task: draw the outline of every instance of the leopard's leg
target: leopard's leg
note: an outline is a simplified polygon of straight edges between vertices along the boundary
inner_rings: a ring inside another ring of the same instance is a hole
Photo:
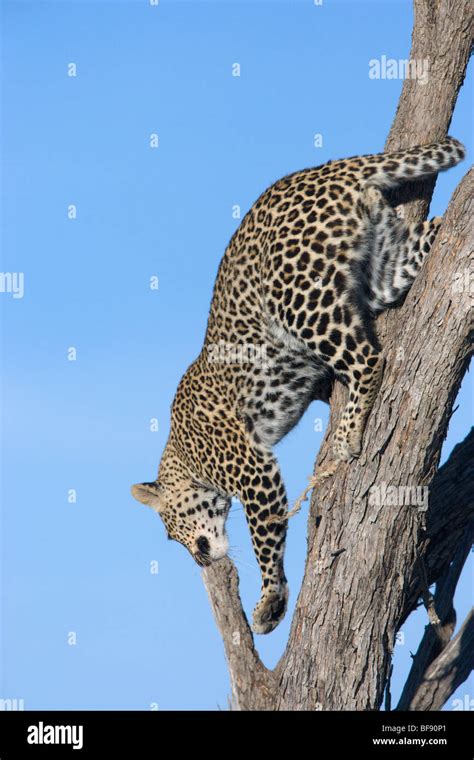
[[[286,517],[288,509],[286,493],[278,465],[271,453],[263,450],[254,451],[246,463],[240,485],[238,496],[243,504],[251,535],[252,543],[256,558],[260,568],[262,581],[260,599],[254,609],[252,629],[255,633],[265,634],[271,632],[279,623],[285,614],[288,600],[288,588],[284,570],[284,555],[287,525]]]
[[[440,217],[421,223],[406,225],[387,202],[379,189],[369,186],[362,193],[363,214],[368,222],[367,239],[370,243],[369,260],[369,290],[370,306],[373,313],[383,310],[395,302],[409,289],[433,243],[441,221]],[[338,459],[348,461],[360,453],[364,428],[382,380],[383,361],[376,343],[367,336],[367,342],[352,352],[352,359],[346,379],[349,390],[349,399],[335,434],[335,452]]]
[[[334,454],[339,461],[349,461],[360,454],[362,446],[362,440],[368,416],[372,408],[381,383],[383,370],[383,358],[378,350],[372,346],[366,355],[356,352],[356,361],[350,368],[348,387],[349,397],[341,419],[335,433]],[[370,342],[365,345],[370,347]]]
[[[408,236],[406,240],[401,246],[394,264],[392,287],[393,293],[388,305],[398,300],[410,287],[419,272],[425,257],[429,254],[443,217],[435,217],[430,220],[421,223],[411,224],[408,229]]]
[[[367,228],[366,233],[368,244],[368,257],[364,264],[366,268],[369,292],[368,301],[373,314],[379,313],[397,302],[410,288],[420,269],[424,259],[430,250],[441,222],[441,216],[422,223],[406,224],[389,204],[379,189],[369,185],[362,191],[360,201],[362,214],[366,221]]]

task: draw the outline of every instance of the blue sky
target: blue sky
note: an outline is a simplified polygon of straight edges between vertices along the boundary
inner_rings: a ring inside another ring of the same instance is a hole
[[[169,427],[169,406],[182,373],[201,349],[216,268],[237,223],[231,208],[239,203],[243,216],[263,189],[283,174],[341,156],[382,151],[398,102],[402,81],[368,79],[368,60],[382,56],[408,58],[412,23],[411,2],[279,2],[159,2],[50,2],[18,0],[2,4],[3,53],[2,62],[2,272],[25,272],[24,298],[1,294],[3,371],[1,672],[0,697],[24,699],[25,709],[226,709],[229,686],[223,650],[197,566],[183,548],[167,540],[158,517],[130,497],[129,484],[154,478]],[[327,421],[328,407],[314,403],[298,426],[277,449],[291,503],[304,488],[323,434],[315,431],[315,418]],[[283,650],[304,566],[307,510],[291,521],[286,562],[291,591],[290,613],[274,634],[256,639],[265,664],[274,665]],[[259,577],[242,511],[237,504],[229,519],[230,539],[239,569],[244,606],[249,615],[259,593]],[[392,692],[395,701],[426,622],[421,610],[404,625],[405,643],[397,647]],[[466,377],[443,451],[444,459],[472,424],[472,381]],[[460,94],[451,130],[472,151],[472,71]],[[467,163],[439,177],[431,214],[442,213]],[[472,555],[457,592],[456,606],[461,623],[472,601]],[[473,695],[473,682],[462,685],[455,696]],[[159,134],[159,148],[150,148],[150,134]],[[151,276],[160,278],[157,292],[148,287]],[[241,77],[232,77],[232,63],[241,64]],[[323,147],[314,148],[314,133],[323,135]],[[77,503],[67,501],[70,488],[77,490]],[[77,76],[67,76],[69,63],[76,63]],[[68,219],[69,205],[76,206],[77,219]],[[76,348],[77,360],[68,361],[68,348]],[[150,432],[150,419],[158,419],[158,432]]]

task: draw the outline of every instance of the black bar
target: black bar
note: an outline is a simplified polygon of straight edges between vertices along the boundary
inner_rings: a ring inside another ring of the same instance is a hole
[[[409,713],[361,712],[284,712],[274,713],[202,712],[133,712],[13,711],[0,713],[0,760],[17,760],[25,755],[43,757],[108,757],[119,756],[160,758],[189,751],[198,756],[212,756],[219,760],[230,752],[234,756],[238,750],[252,757],[260,750],[268,755],[269,751],[297,753],[305,759],[352,756],[356,753],[372,757],[449,758],[453,760],[471,760],[474,756],[472,739],[473,717],[471,712]]]

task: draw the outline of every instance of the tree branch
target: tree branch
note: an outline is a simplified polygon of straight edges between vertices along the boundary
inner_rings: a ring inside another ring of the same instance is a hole
[[[436,3],[431,0],[414,0],[414,23],[410,56],[411,61],[428,63],[428,81],[422,85],[414,78],[405,78],[393,125],[385,145],[385,152],[395,151],[444,138],[448,131],[459,90],[463,83],[472,46],[474,22],[470,0],[440,0]],[[436,178],[421,183],[407,184],[393,195],[394,206],[405,202],[405,218],[409,221],[420,221],[426,218]]]
[[[263,665],[254,646],[253,635],[242,607],[240,598],[238,573],[232,561],[227,557],[203,570],[203,578],[217,624],[222,636],[232,685],[232,710],[272,710],[272,697],[275,685],[273,673]]]
[[[437,625],[426,625],[425,632],[413,661],[412,667],[400,698],[397,710],[411,710],[416,695],[426,676],[427,670],[442,651],[450,642],[456,623],[456,614],[453,604],[453,600],[457,584],[466,560],[471,549],[473,536],[472,531],[467,532],[456,554],[452,563],[437,582],[434,597],[434,606],[441,622]]]
[[[474,668],[474,612],[471,611],[457,635],[451,640],[429,667],[410,703],[409,710],[426,711],[440,710],[459,685],[465,681]]]
[[[465,539],[472,542],[474,527],[474,495],[472,487],[474,480],[474,427],[465,439],[455,447],[447,461],[439,470],[434,479],[430,492],[430,505],[426,530],[422,537],[422,545],[420,549],[424,559],[429,585],[437,581],[446,569]],[[421,591],[419,575],[415,574],[412,579],[407,595],[407,604],[400,621],[401,626],[409,615],[416,607]]]

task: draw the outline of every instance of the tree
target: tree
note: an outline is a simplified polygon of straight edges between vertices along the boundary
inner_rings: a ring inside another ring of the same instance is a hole
[[[471,330],[470,258],[473,171],[468,172],[453,195],[429,258],[401,307],[382,316],[376,324],[386,359],[383,381],[365,433],[363,454],[356,463],[340,464],[332,476],[320,482],[313,491],[309,516],[306,566],[286,649],[275,670],[268,670],[260,660],[239,598],[237,570],[227,557],[204,571],[204,580],[223,639],[231,680],[233,710],[379,710],[384,700],[391,709],[389,684],[392,653],[397,632],[422,598],[427,610],[427,626],[397,709],[438,710],[474,668],[474,617],[471,613],[454,639],[455,615],[452,596],[474,537],[474,501],[470,485],[473,473],[474,431],[454,449],[448,461],[438,470],[441,448],[461,381],[468,365]],[[442,139],[446,135],[472,47],[473,23],[469,0],[414,0],[415,19],[410,60],[430,62],[428,81],[422,86],[415,80],[406,78],[386,148],[387,152]],[[403,202],[407,222],[425,219],[435,183],[429,181],[406,186],[392,197],[393,206]],[[315,467],[316,475],[329,467],[331,438],[344,405],[345,390],[336,386],[331,399],[331,419]],[[400,498],[389,508],[376,499],[389,488],[429,488],[428,509],[408,506]],[[432,597],[428,588],[436,581],[436,591]]]

